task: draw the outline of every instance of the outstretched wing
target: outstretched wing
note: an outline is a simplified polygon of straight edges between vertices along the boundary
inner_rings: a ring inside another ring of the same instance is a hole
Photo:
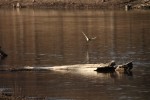
[[[97,38],[95,37],[94,37],[90,39],[92,39],[93,40]]]
[[[82,32],[87,41],[89,41],[89,39],[84,32]]]

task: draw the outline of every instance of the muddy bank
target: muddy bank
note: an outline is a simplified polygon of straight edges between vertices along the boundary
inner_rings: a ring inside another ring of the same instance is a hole
[[[150,0],[1,0],[0,3],[0,8],[43,8],[60,9],[125,9],[126,6],[128,10],[129,9],[150,9]]]

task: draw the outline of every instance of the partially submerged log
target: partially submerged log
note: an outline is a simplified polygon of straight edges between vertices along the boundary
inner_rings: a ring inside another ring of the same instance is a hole
[[[105,66],[103,67],[98,67],[95,71],[99,72],[104,73],[114,72],[115,70],[115,68],[113,67]]]
[[[35,68],[37,67],[33,67],[27,66],[28,67],[16,68],[12,68],[8,70],[12,72],[23,71],[51,71],[49,70],[45,67],[41,68],[43,67],[38,68],[40,67]]]
[[[69,65],[61,66],[45,67],[32,67],[28,66],[17,68],[16,68],[0,69],[0,71],[16,72],[21,71],[64,71],[62,70],[71,71],[87,70],[96,71],[102,73],[112,73],[117,71],[118,73],[118,71],[121,72],[130,72],[133,67],[133,66],[132,62],[129,62],[125,64],[120,65],[116,65],[115,61],[111,61],[110,63],[104,64],[83,64]]]

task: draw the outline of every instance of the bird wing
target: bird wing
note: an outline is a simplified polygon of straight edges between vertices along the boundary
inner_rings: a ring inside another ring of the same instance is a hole
[[[90,38],[92,39],[96,39],[96,37],[92,37],[94,38]]]
[[[88,42],[89,40],[89,39],[84,32],[82,32],[85,37]]]

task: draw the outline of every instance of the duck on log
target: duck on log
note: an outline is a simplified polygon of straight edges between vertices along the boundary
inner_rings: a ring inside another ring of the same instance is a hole
[[[105,64],[104,66],[96,67],[98,68],[94,71],[106,73],[109,72],[114,72],[115,70],[115,66],[116,64],[114,60],[110,62],[111,63]]]
[[[131,71],[132,67],[133,69],[133,65],[132,61],[125,64],[120,65],[116,65],[115,61],[111,61],[111,62],[104,66],[97,67],[97,69],[95,71],[103,73],[106,73],[118,71],[122,71],[126,72],[127,71]]]

